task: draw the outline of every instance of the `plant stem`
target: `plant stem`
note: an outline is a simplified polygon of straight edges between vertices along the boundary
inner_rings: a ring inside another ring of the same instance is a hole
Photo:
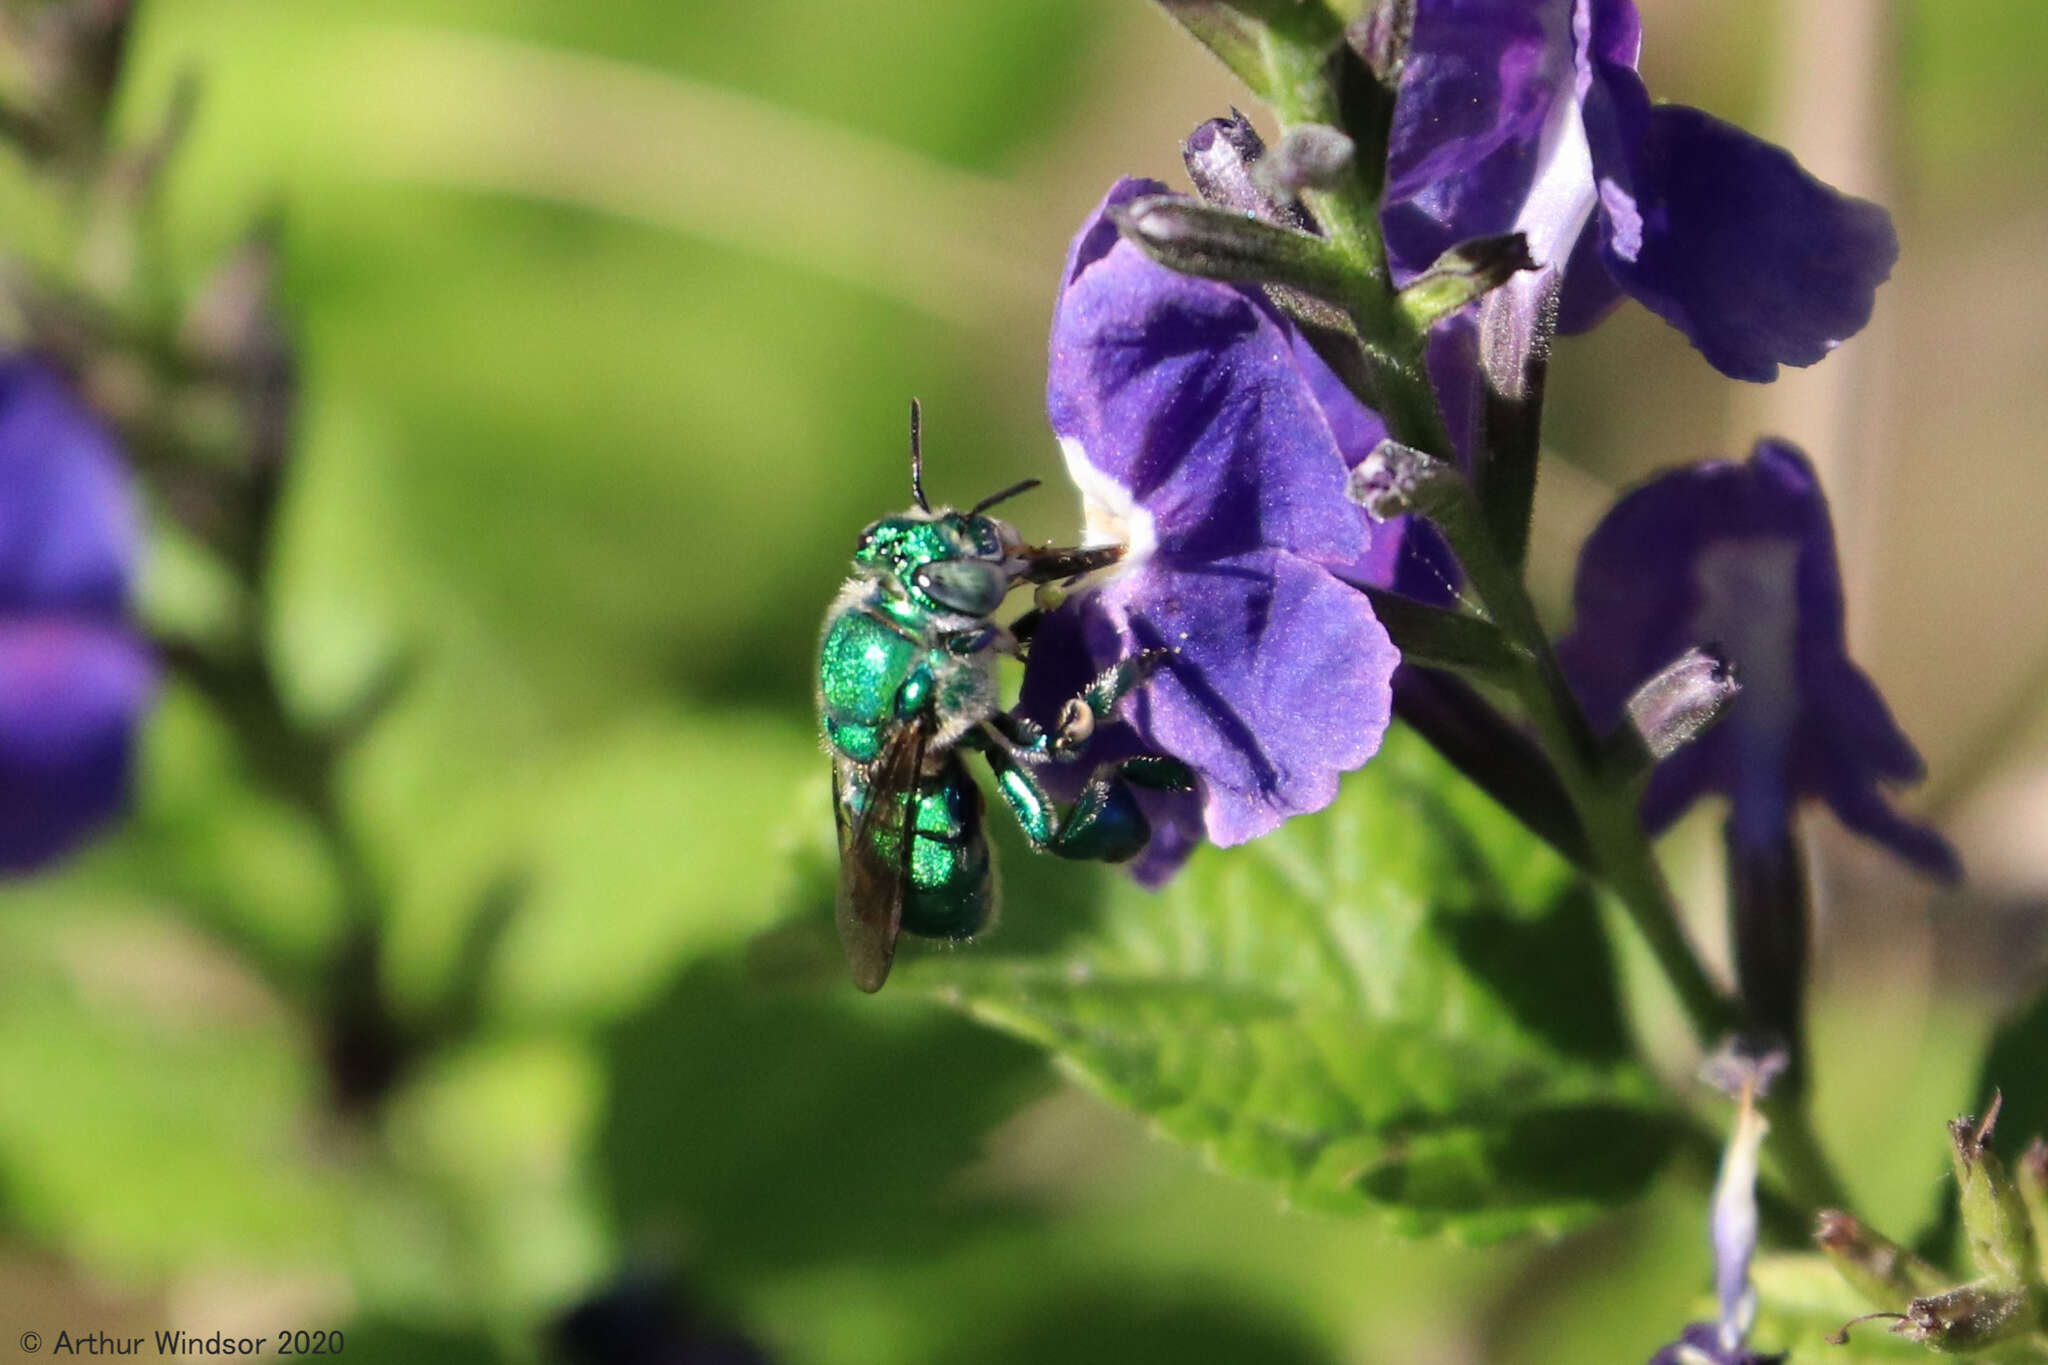
[[[1446,494],[1433,500],[1427,513],[1448,539],[1474,591],[1507,643],[1517,666],[1505,677],[1535,725],[1582,827],[1591,866],[1619,900],[1651,950],[1685,1012],[1701,1047],[1711,1047],[1741,1021],[1738,1009],[1708,976],[1687,936],[1639,818],[1635,788],[1602,761],[1603,747],[1570,689],[1519,573],[1503,558],[1468,481],[1449,479]],[[1786,1087],[1766,1109],[1773,1126],[1772,1157],[1785,1184],[1808,1209],[1848,1206],[1847,1192],[1817,1140],[1800,1087]],[[1427,452],[1450,465],[1455,452]],[[1391,415],[1388,428],[1405,439]]]
[[[1362,365],[1332,367],[1383,420],[1392,439],[1458,470],[1466,467],[1452,443],[1427,366],[1428,329],[1400,307],[1379,219],[1394,91],[1368,72],[1327,10],[1319,5],[1257,7],[1256,53],[1241,43],[1248,30],[1230,25],[1227,59],[1273,107],[1284,127],[1323,123],[1346,130],[1357,151],[1349,172],[1302,195],[1338,260],[1339,288],[1324,296],[1343,309],[1356,333]],[[1639,818],[1636,782],[1604,758],[1603,745],[1575,698],[1522,580],[1520,545],[1490,524],[1469,475],[1446,480],[1423,511],[1447,537],[1480,603],[1505,642],[1514,663],[1494,677],[1515,693],[1546,750],[1581,831],[1587,869],[1615,895],[1652,952],[1703,1048],[1711,1048],[1742,1020],[1738,1006],[1711,979],[1687,935]],[[1768,1109],[1776,1134],[1774,1162],[1796,1202],[1814,1208],[1844,1204],[1843,1187],[1816,1140],[1800,1088],[1788,1087]],[[1534,482],[1533,427],[1526,478]]]
[[[1468,489],[1437,519],[1485,609],[1522,661],[1508,679],[1542,738],[1583,826],[1595,866],[1647,941],[1704,1047],[1712,1046],[1735,1021],[1736,1014],[1708,976],[1687,939],[1636,814],[1634,793],[1603,770],[1597,741],[1571,693],[1518,572],[1503,558]],[[1331,187],[1305,195],[1325,236],[1351,261],[1351,286],[1342,302],[1368,353],[1378,358],[1375,394],[1360,396],[1376,407],[1394,439],[1456,467],[1461,463],[1448,435],[1425,362],[1426,334],[1398,309],[1379,223],[1378,176],[1358,171]],[[1284,125],[1341,122],[1342,110],[1333,72],[1349,55],[1322,34],[1277,34],[1267,30],[1268,93]],[[1384,148],[1360,142],[1357,157],[1363,167],[1384,165]]]
[[[1705,971],[1686,936],[1637,815],[1635,793],[1601,762],[1601,745],[1574,698],[1520,577],[1500,555],[1469,486],[1460,480],[1454,494],[1429,513],[1450,542],[1478,598],[1513,649],[1518,665],[1508,680],[1539,733],[1584,829],[1593,864],[1642,934],[1677,995],[1702,1045],[1711,1047],[1736,1021],[1736,1014]]]

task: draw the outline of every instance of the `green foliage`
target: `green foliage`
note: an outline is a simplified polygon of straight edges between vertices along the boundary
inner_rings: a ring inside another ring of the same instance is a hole
[[[1400,731],[1329,809],[1237,850],[1204,850],[1160,897],[1127,887],[1113,895],[1099,925],[1051,959],[983,953],[929,958],[904,970],[903,985],[930,990],[988,1024],[1048,1048],[1079,1082],[1148,1117],[1165,1136],[1200,1147],[1223,1169],[1275,1184],[1304,1207],[1385,1213],[1404,1232],[1446,1231],[1475,1241],[1573,1226],[1635,1193],[1664,1157],[1675,1127],[1647,1079],[1629,1064],[1610,956],[1595,901],[1557,858],[1446,769],[1412,736]]]

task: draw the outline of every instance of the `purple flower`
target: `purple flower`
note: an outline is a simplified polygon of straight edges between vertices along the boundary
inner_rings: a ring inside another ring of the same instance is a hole
[[[1687,1325],[1679,1340],[1664,1347],[1650,1360],[1649,1365],[1775,1365],[1785,1359],[1784,1354],[1769,1355],[1753,1352],[1741,1345],[1729,1348],[1724,1345],[1719,1325],[1711,1322],[1700,1322]]]
[[[1355,582],[1392,580],[1399,537],[1381,537],[1344,495],[1347,469],[1384,437],[1384,427],[1345,390],[1258,291],[1172,273],[1120,239],[1108,211],[1136,197],[1166,192],[1154,181],[1119,182],[1075,238],[1058,299],[1051,346],[1047,407],[1072,477],[1082,491],[1091,539],[1126,544],[1126,560],[1045,620],[1033,642],[1021,698],[1024,713],[1047,723],[1095,670],[1144,648],[1171,647],[1174,658],[1122,706],[1123,723],[1099,733],[1087,754],[1094,762],[1145,751],[1180,758],[1198,777],[1194,793],[1145,796],[1155,834],[1134,870],[1148,885],[1164,881],[1202,838],[1225,845],[1246,841],[1333,800],[1339,776],[1374,755],[1390,716],[1390,677],[1400,658]]]
[[[1839,193],[1804,171],[1788,153],[1694,108],[1651,102],[1636,70],[1642,31],[1633,0],[1421,0],[1399,91],[1390,146],[1386,228],[1395,265],[1405,275],[1424,270],[1442,250],[1476,236],[1522,229],[1539,264],[1566,272],[1559,326],[1567,332],[1590,328],[1625,294],[1635,297],[1687,335],[1712,364],[1731,377],[1768,382],[1783,364],[1810,365],[1869,322],[1876,287],[1887,278],[1898,251],[1888,215],[1879,207]],[[1513,287],[1532,298],[1543,281],[1527,277]]]
[[[33,359],[0,361],[0,872],[23,872],[49,861],[120,810],[127,794],[135,726],[152,690],[154,671],[148,652],[127,623],[126,604],[138,549],[138,519],[123,459],[113,440],[51,371]]]
[[[564,1358],[576,1365],[768,1365],[769,1356],[745,1337],[706,1319],[663,1276],[646,1269],[633,1270],[568,1311],[555,1323],[554,1340]]]
[[[1741,1040],[1732,1040],[1705,1064],[1703,1078],[1737,1098],[1738,1110],[1716,1184],[1710,1226],[1716,1271],[1717,1321],[1688,1324],[1678,1340],[1658,1351],[1648,1365],[1774,1365],[1785,1357],[1752,1352],[1746,1344],[1755,1315],[1755,1292],[1749,1276],[1759,1230],[1755,1189],[1761,1148],[1769,1127],[1757,1105],[1788,1064],[1783,1051],[1757,1050]]]
[[[1828,508],[1812,468],[1801,453],[1787,443],[1765,440],[1746,463],[1710,461],[1672,471],[1627,494],[1612,508],[1582,548],[1575,593],[1576,622],[1558,651],[1574,688],[1596,726],[1616,725],[1631,691],[1693,644],[1717,649],[1734,663],[1743,689],[1717,727],[1658,766],[1644,795],[1646,826],[1660,831],[1707,790],[1722,792],[1731,800],[1730,838],[1736,852],[1766,856],[1788,836],[1794,804],[1808,795],[1825,799],[1842,822],[1938,877],[1957,876],[1957,856],[1936,832],[1897,815],[1879,791],[1880,783],[1917,780],[1923,767],[1871,682],[1847,656],[1842,592]]]

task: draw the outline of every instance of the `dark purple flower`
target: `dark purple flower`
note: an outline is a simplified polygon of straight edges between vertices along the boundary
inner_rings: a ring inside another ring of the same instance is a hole
[[[127,622],[126,605],[138,548],[138,519],[123,458],[112,439],[51,371],[35,360],[0,361],[0,872],[28,871],[61,853],[122,808],[128,786],[135,726],[152,690],[154,670],[148,653]]]
[[[1715,649],[1733,662],[1743,689],[1716,727],[1657,766],[1644,796],[1643,817],[1649,829],[1662,830],[1706,791],[1719,791],[1731,801],[1730,837],[1735,849],[1768,853],[1786,837],[1799,798],[1822,797],[1844,823],[1939,877],[1958,875],[1956,854],[1938,834],[1895,813],[1880,792],[1880,783],[1917,781],[1923,766],[1871,682],[1847,656],[1842,591],[1827,504],[1809,462],[1788,443],[1765,440],[1746,463],[1713,460],[1665,473],[1621,498],[1582,548],[1575,593],[1576,624],[1558,650],[1575,689],[1595,725],[1613,727],[1633,689],[1694,644]]]
[[[1175,657],[1122,707],[1125,722],[1096,736],[1091,760],[1149,751],[1182,759],[1199,778],[1195,793],[1144,797],[1155,818],[1154,838],[1134,869],[1149,884],[1165,879],[1200,839],[1236,845],[1332,800],[1340,776],[1374,755],[1390,717],[1389,679],[1399,657],[1354,581],[1391,582],[1400,552],[1399,535],[1379,536],[1345,496],[1346,471],[1384,437],[1384,427],[1345,390],[1258,291],[1172,273],[1120,239],[1108,210],[1165,188],[1152,181],[1120,181],[1076,237],[1063,279],[1052,339],[1047,407],[1071,474],[1083,494],[1091,540],[1129,546],[1124,563],[1046,619],[1033,643],[1021,701],[1025,713],[1046,722],[1096,669],[1143,648],[1171,647]]]
[[[1395,265],[1405,276],[1425,269],[1444,249],[1473,237],[1522,229],[1539,264],[1566,272],[1560,324],[1566,332],[1593,326],[1625,292],[1685,333],[1712,364],[1731,377],[1768,382],[1782,364],[1809,365],[1868,323],[1876,287],[1887,278],[1898,251],[1889,218],[1881,208],[1835,191],[1803,170],[1788,153],[1696,109],[1651,102],[1636,70],[1642,31],[1633,0],[1421,0],[1399,91],[1389,155],[1386,227]],[[1512,287],[1533,299],[1543,282],[1529,276]]]

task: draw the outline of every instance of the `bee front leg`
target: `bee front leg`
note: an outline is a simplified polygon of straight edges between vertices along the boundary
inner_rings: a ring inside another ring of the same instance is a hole
[[[1112,720],[1123,699],[1143,685],[1174,654],[1169,648],[1148,649],[1118,661],[1102,671],[1078,694],[1066,702],[1049,745],[1050,756],[1059,761],[1074,761],[1092,737],[1097,727]]]

